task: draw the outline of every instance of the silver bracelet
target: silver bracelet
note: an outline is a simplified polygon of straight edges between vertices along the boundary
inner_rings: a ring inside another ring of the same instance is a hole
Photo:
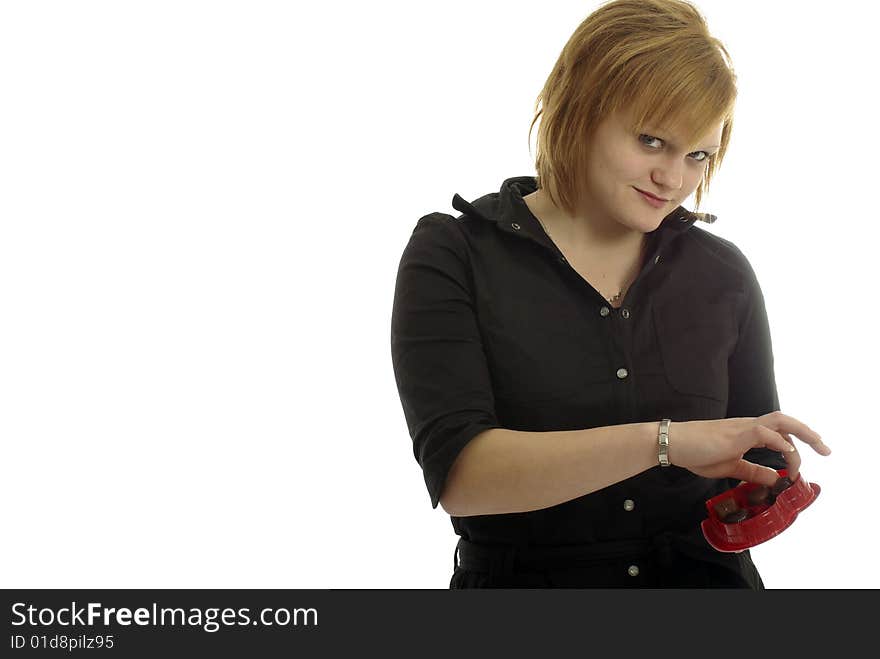
[[[658,448],[659,446],[658,457],[659,463],[661,467],[669,467],[671,464],[668,458],[668,452],[669,442],[668,431],[671,420],[669,419],[664,419],[660,422],[660,426],[658,438]]]

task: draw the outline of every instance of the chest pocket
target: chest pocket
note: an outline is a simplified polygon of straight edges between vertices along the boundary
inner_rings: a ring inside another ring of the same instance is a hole
[[[734,322],[733,300],[726,296],[711,302],[699,301],[695,302],[687,295],[673,300],[655,304],[653,314],[665,378],[672,389],[681,395],[702,397],[726,404],[728,396],[728,359],[736,344],[737,332]]]

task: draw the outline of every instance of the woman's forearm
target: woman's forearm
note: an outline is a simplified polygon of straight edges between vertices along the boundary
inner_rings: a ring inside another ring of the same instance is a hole
[[[580,430],[540,432],[517,431],[499,428],[487,430],[474,437],[460,452],[448,475],[440,502],[445,511],[455,517],[532,511],[556,505],[598,490],[638,474],[658,464],[657,439],[660,421],[609,426]]]

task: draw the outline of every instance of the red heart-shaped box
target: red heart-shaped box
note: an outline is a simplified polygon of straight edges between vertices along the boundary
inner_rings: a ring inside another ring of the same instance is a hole
[[[807,482],[800,473],[792,485],[778,494],[772,504],[751,505],[748,501],[749,492],[761,486],[756,483],[743,483],[712,498],[705,502],[709,516],[701,524],[703,535],[711,546],[721,552],[739,552],[764,542],[780,534],[794,522],[798,514],[810,505],[819,494],[821,490],[818,484]],[[715,511],[715,507],[721,500],[733,498],[738,507],[749,511],[750,517],[740,522],[732,523],[723,523]],[[787,476],[787,469],[777,470],[781,478]]]

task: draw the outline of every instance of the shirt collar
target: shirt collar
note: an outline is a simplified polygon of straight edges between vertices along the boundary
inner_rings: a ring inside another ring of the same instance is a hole
[[[527,237],[542,244],[548,244],[548,239],[540,224],[528,208],[522,197],[537,190],[537,181],[535,176],[521,176],[506,179],[502,184],[499,192],[487,194],[469,203],[456,193],[453,197],[452,206],[466,215],[485,221],[495,223],[500,230],[523,237]],[[678,236],[687,232],[697,220],[711,223],[718,219],[714,215],[689,211],[682,206],[678,206],[666,216],[656,230],[647,234],[650,242],[659,241],[655,248],[664,247]]]

